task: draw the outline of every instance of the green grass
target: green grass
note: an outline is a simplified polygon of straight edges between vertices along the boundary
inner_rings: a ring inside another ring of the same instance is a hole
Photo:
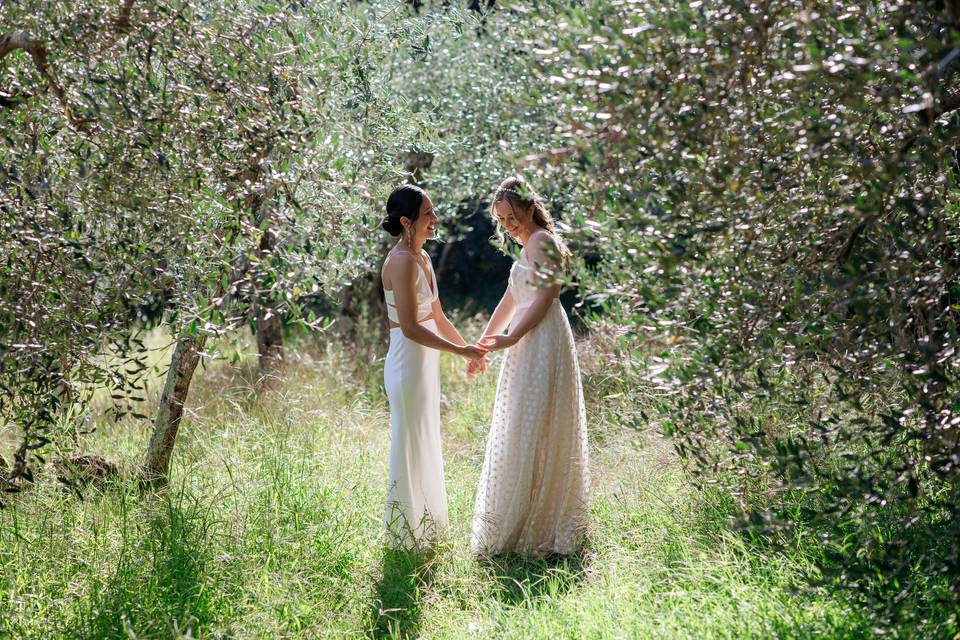
[[[415,637],[438,638],[854,638],[872,635],[869,620],[840,596],[799,589],[810,566],[801,550],[790,557],[759,553],[726,528],[723,499],[697,492],[686,478],[668,443],[655,434],[620,430],[604,418],[610,411],[591,406],[592,530],[588,550],[579,558],[546,562],[516,558],[478,563],[468,550],[470,520],[496,371],[470,385],[455,358],[444,356],[443,417],[451,530],[428,557],[385,550],[380,536],[388,469],[389,413],[369,362],[331,342],[302,350],[277,380],[256,391],[249,362],[238,369],[213,363],[198,375],[175,453],[171,485],[163,492],[142,496],[124,479],[81,500],[64,493],[49,476],[0,513],[0,637],[59,638],[294,638]],[[103,424],[83,445],[118,461],[129,479],[142,456],[148,435],[146,424]],[[593,405],[603,401],[584,375]]]

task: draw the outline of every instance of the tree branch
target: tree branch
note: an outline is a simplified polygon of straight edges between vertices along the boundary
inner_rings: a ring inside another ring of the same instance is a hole
[[[960,93],[954,93],[944,98],[937,106],[935,113],[935,119],[952,112],[960,109]]]
[[[42,44],[38,41],[32,40],[26,32],[22,31],[15,31],[1,34],[0,35],[0,60],[8,54],[15,50],[23,50],[30,54],[38,68],[42,71],[47,68],[46,51]]]
[[[129,31],[131,27],[130,19],[134,2],[134,0],[125,0],[125,1],[120,10],[115,23],[116,30],[121,33],[125,33]]]
[[[70,116],[65,93],[50,73],[46,49],[42,42],[32,39],[25,31],[14,31],[0,34],[0,60],[15,50],[23,50],[29,54],[37,68],[47,81],[50,87],[61,103],[68,117]],[[11,106],[17,103],[5,100],[3,106]]]
[[[10,53],[16,50],[22,50],[29,54],[37,68],[47,81],[50,87],[61,103],[68,118],[72,119],[64,91],[55,80],[49,68],[47,49],[41,41],[33,39],[25,32],[21,30],[4,33],[0,33],[0,60]],[[129,33],[131,27],[131,15],[135,0],[124,0],[114,23],[116,34]],[[0,93],[0,108],[12,108],[20,103],[16,100],[12,100],[10,95]]]

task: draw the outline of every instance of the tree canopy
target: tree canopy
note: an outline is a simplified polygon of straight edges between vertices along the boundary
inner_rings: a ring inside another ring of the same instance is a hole
[[[945,2],[653,0],[503,2],[484,12],[443,4],[245,2],[116,3],[89,1],[0,5],[0,132],[0,389],[0,419],[25,433],[20,455],[43,447],[68,404],[90,385],[108,384],[118,392],[141,388],[136,334],[146,308],[160,304],[176,334],[202,352],[203,337],[229,331],[250,317],[298,319],[304,296],[321,291],[332,296],[378,260],[376,227],[384,194],[393,184],[413,179],[443,194],[439,209],[454,230],[457,204],[483,202],[506,174],[523,172],[545,197],[580,260],[565,277],[640,354],[624,370],[626,393],[643,388],[657,395],[656,404],[624,408],[624,426],[659,425],[703,484],[729,492],[736,522],[763,544],[788,545],[799,536],[819,540],[827,578],[872,598],[889,620],[912,615],[898,606],[906,586],[932,575],[951,579],[955,590],[936,597],[955,602],[960,566],[960,413],[957,342],[960,305],[957,137],[960,126],[960,7]]]

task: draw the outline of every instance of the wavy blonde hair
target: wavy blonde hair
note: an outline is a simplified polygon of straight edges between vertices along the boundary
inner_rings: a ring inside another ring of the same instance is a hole
[[[515,216],[518,209],[525,211],[529,207],[533,206],[533,220],[536,224],[550,233],[556,245],[560,266],[565,268],[572,258],[572,253],[559,235],[554,220],[547,210],[542,199],[529,185],[522,177],[515,175],[504,180],[496,190],[491,203],[490,214],[494,222],[497,236],[501,243],[501,248],[505,247],[506,241],[499,222],[496,217],[494,208],[498,203],[507,202]]]

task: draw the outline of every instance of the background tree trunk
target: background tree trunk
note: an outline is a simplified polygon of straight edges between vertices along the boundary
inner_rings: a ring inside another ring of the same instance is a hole
[[[282,320],[269,303],[257,304],[255,323],[256,328],[259,363],[259,370],[262,375],[268,373],[282,360],[283,354]]]
[[[274,185],[258,202],[256,208],[256,220],[261,231],[257,259],[258,266],[256,299],[253,310],[257,338],[259,371],[261,375],[268,373],[283,358],[283,348],[282,317],[269,294],[270,287],[262,287],[263,282],[269,279],[270,270],[269,265],[276,247],[277,233],[271,214],[270,201],[276,189]]]
[[[182,416],[191,380],[199,360],[199,355],[206,340],[205,336],[183,334],[178,339],[166,378],[143,470],[143,476],[146,483],[153,486],[166,484],[171,454]]]

